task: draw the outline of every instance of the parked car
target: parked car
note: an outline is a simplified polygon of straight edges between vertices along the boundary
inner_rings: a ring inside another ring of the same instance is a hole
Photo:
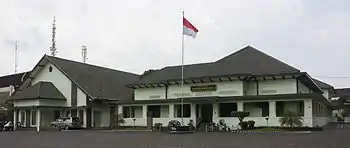
[[[67,130],[70,129],[77,129],[81,128],[80,120],[79,117],[61,117],[55,120],[56,121],[51,122],[51,126],[57,128],[62,129],[62,128]]]

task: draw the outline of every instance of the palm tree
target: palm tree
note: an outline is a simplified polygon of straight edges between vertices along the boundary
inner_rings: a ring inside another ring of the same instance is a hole
[[[296,113],[289,111],[283,116],[283,117],[279,119],[279,121],[282,127],[284,126],[291,127],[301,127],[303,124],[303,119],[302,117],[297,115]]]

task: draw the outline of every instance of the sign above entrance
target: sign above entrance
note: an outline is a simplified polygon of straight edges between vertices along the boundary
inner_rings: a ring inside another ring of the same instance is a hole
[[[191,86],[191,91],[194,92],[210,91],[216,91],[217,89],[216,85],[200,85],[196,86]]]

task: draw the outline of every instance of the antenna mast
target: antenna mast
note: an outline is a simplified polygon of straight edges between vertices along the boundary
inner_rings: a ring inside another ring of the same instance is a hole
[[[87,57],[87,49],[86,45],[82,45],[82,50],[81,54],[82,52],[83,63],[86,63]]]
[[[53,23],[52,26],[53,24],[52,31],[52,44],[50,48],[51,54],[52,56],[56,56],[57,51],[56,44],[55,36],[56,30],[56,24],[55,15],[53,19]]]
[[[14,64],[15,68],[14,66],[15,73],[16,75],[17,71],[18,63],[17,57],[18,59],[17,55],[18,57],[18,42],[16,39],[15,44],[15,52],[14,56],[15,60],[14,58],[15,62],[15,66]]]

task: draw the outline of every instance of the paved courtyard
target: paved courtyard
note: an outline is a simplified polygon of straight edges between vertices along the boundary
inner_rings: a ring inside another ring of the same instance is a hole
[[[45,132],[37,133],[32,131],[0,132],[0,148],[84,148],[233,148],[231,147],[240,148],[315,148],[348,147],[350,135],[350,125],[346,125],[343,129],[327,128],[324,132],[302,133],[297,134],[295,133],[246,133],[204,133],[182,134],[151,133],[141,132],[127,132],[105,131],[73,131],[51,132]]]

